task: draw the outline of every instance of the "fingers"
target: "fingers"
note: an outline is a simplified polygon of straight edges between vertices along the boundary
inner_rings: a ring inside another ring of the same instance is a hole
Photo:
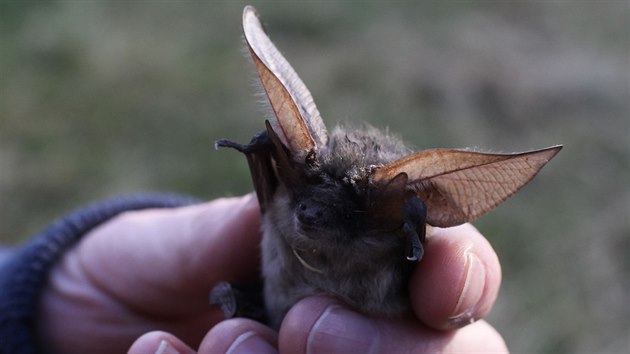
[[[460,226],[446,229],[434,228],[435,232],[425,243],[425,255],[414,271],[410,283],[411,304],[417,317],[424,323],[436,329],[449,329],[458,328],[484,317],[488,314],[496,299],[501,281],[501,270],[497,256],[487,240],[469,223]]]
[[[174,336],[168,333],[159,331],[150,332],[142,336],[135,341],[128,351],[128,354],[148,354],[152,353],[159,354],[193,354],[196,352],[183,342]]]
[[[87,276],[98,288],[130,306],[154,313],[157,308],[163,316],[184,315],[200,309],[207,310],[209,291],[218,280],[241,282],[258,276],[260,231],[260,213],[255,195],[251,194],[244,197],[219,199],[211,202],[182,208],[146,210],[126,213],[108,222],[88,235],[75,251]]]
[[[290,311],[282,325],[279,337],[269,328],[257,322],[245,319],[233,319],[224,321],[214,326],[201,343],[198,353],[279,353],[368,353],[391,352],[463,352],[508,353],[502,337],[487,323],[480,321],[456,331],[436,331],[425,326],[415,319],[393,320],[373,319],[348,309],[332,298],[324,297],[311,297],[301,301]],[[129,354],[160,353],[160,354],[173,353],[190,354],[192,350],[172,335],[162,332],[151,332],[139,338],[129,350]]]
[[[268,354],[278,353],[277,346],[277,335],[273,330],[257,322],[246,319],[230,319],[222,322],[213,327],[200,344],[198,354],[204,354],[227,353],[231,354],[248,353]],[[150,353],[163,354],[189,354],[196,353],[182,341],[169,333],[158,331],[147,333],[136,340],[129,350],[127,354],[146,354]]]
[[[199,348],[199,353],[228,353],[232,354],[245,353],[257,353],[261,354],[270,353],[278,353],[277,348],[277,336],[275,332],[269,328],[257,322],[250,320],[240,318],[223,321],[212,328],[212,330],[206,335]]]
[[[203,340],[199,348],[199,353],[279,353],[358,353],[403,352],[463,352],[508,353],[507,349],[501,336],[486,322],[480,321],[455,331],[438,331],[431,329],[412,318],[398,320],[374,319],[350,310],[332,298],[324,297],[310,297],[299,302],[287,315],[281,327],[279,337],[269,328],[257,322],[245,319],[233,319],[224,321],[213,327]],[[178,353],[185,354],[192,353],[191,349],[170,334],[159,332],[153,332],[139,338],[129,350],[129,354],[152,353]]]
[[[503,339],[493,328],[483,321],[478,322],[457,331],[436,331],[425,326],[415,319],[395,320],[373,319],[348,309],[329,297],[312,297],[301,301],[289,312],[282,325],[279,336],[279,352],[294,353],[367,353],[392,352],[507,352]]]

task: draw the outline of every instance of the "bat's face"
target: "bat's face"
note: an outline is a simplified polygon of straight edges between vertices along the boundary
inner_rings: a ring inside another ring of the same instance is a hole
[[[362,220],[364,216],[362,212],[359,197],[350,185],[339,181],[330,180],[306,186],[302,191],[294,193],[291,204],[294,211],[293,216],[296,232],[310,239],[331,240],[339,242],[358,237],[361,231]]]
[[[380,194],[381,190],[370,188],[369,179],[371,166],[382,164],[404,155],[406,151],[402,143],[375,130],[358,136],[351,131],[337,129],[330,138],[333,153],[325,153],[319,156],[319,164],[308,167],[302,166],[292,169],[299,171],[299,176],[284,181],[284,186],[277,194],[286,196],[280,198],[285,209],[285,217],[291,220],[281,232],[293,247],[304,249],[317,249],[325,253],[338,253],[340,249],[362,249],[370,254],[391,252],[392,247],[402,243],[399,230],[402,223],[402,214],[401,210],[406,194],[406,187],[403,183],[397,188],[388,188],[388,200],[384,200]],[[283,181],[283,171],[276,170],[277,178]],[[402,259],[402,253],[397,256],[393,255],[396,259]],[[382,208],[387,208],[389,212],[382,212]],[[290,180],[299,181],[292,184]],[[368,253],[362,253],[361,258]]]
[[[281,186],[277,191],[274,200],[266,216],[280,235],[293,250],[297,251],[315,267],[325,272],[332,272],[337,269],[385,258],[390,262],[401,262],[404,258],[405,240],[400,228],[400,223],[381,223],[377,226],[370,222],[369,212],[365,208],[365,194],[350,183],[330,180],[329,181],[306,186],[302,190],[293,191]]]

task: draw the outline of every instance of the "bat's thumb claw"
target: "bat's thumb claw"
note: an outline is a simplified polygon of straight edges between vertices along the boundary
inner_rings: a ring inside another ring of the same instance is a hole
[[[210,296],[210,302],[212,305],[216,305],[220,307],[226,318],[231,318],[235,316],[236,310],[236,300],[230,283],[223,281],[217,284],[211,291]]]

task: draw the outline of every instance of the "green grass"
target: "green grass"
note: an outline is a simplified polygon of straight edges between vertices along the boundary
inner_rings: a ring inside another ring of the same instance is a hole
[[[504,335],[513,352],[623,352],[628,348],[630,278],[629,250],[630,112],[629,73],[630,13],[626,2],[612,0],[593,2],[399,1],[388,7],[369,1],[291,3],[254,1],[271,36],[308,85],[329,128],[338,122],[367,122],[378,127],[386,127],[416,148],[469,146],[498,151],[519,151],[561,143],[566,147],[523,192],[475,224],[494,244],[504,267],[504,282],[499,302],[490,319]],[[240,20],[243,2],[5,1],[0,2],[0,243],[15,244],[27,238],[67,211],[99,198],[145,190],[172,191],[207,199],[247,193],[252,187],[244,158],[233,151],[214,151],[213,141],[222,137],[245,142],[261,127],[266,111],[257,101],[253,69],[242,51]]]

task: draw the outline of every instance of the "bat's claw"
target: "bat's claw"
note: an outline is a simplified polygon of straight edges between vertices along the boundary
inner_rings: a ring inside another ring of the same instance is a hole
[[[417,262],[421,260],[423,256],[424,252],[423,246],[419,240],[419,236],[418,238],[416,233],[415,235],[410,236],[411,248],[410,253],[406,258],[408,261]]]
[[[211,291],[210,296],[210,302],[211,304],[219,306],[223,313],[226,318],[231,318],[235,316],[237,307],[236,298],[234,292],[230,283],[223,281],[218,283]]]
[[[249,145],[242,144],[238,143],[228,140],[224,139],[220,139],[220,140],[215,141],[214,145],[215,149],[222,147],[232,148],[237,150],[242,153],[247,153],[248,149],[249,149]]]
[[[226,147],[235,149],[241,153],[248,154],[265,149],[269,149],[271,142],[268,136],[267,131],[260,131],[252,138],[249,144],[242,144],[231,141],[226,139],[222,139],[215,141],[214,145],[215,149],[222,147]]]
[[[217,305],[221,310],[226,318],[244,317],[256,320],[266,324],[267,318],[264,302],[262,283],[242,284],[232,284],[228,282],[221,281],[211,290],[209,298],[211,305]]]
[[[406,259],[413,262],[421,261],[424,251],[422,244],[425,238],[426,232],[426,218],[427,212],[426,205],[417,197],[413,196],[406,201],[404,209],[404,220],[403,229],[408,238],[407,253]]]

